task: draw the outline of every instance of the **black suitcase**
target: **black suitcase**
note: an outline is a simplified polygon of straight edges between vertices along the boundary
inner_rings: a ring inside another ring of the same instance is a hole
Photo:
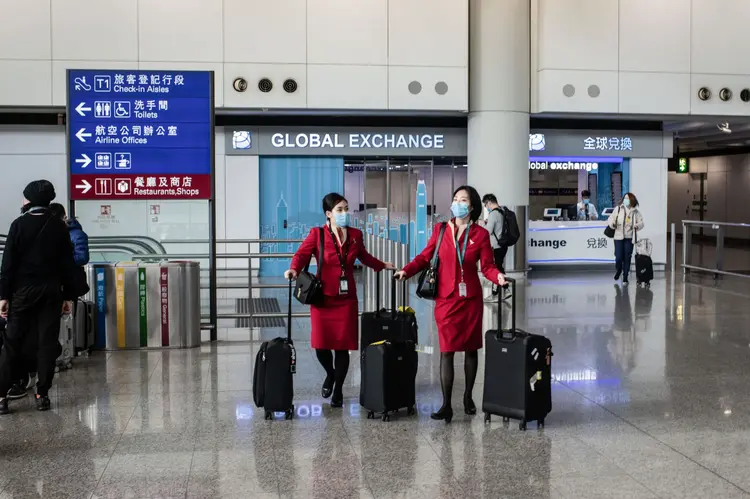
[[[257,407],[265,409],[265,420],[273,419],[274,412],[285,412],[285,419],[292,419],[294,414],[293,395],[294,390],[293,376],[296,372],[296,351],[291,336],[291,322],[292,280],[289,284],[289,298],[287,324],[287,338],[279,337],[269,341],[263,342],[257,355],[254,368],[253,391],[254,401]]]
[[[635,254],[636,275],[637,283],[638,285],[642,284],[650,288],[650,281],[653,280],[654,275],[652,259],[649,255],[641,254]]]
[[[382,341],[368,345],[362,350],[361,365],[360,405],[368,411],[367,418],[374,419],[377,412],[381,415],[382,421],[390,421],[390,413],[406,407],[408,416],[415,414],[416,396],[416,377],[418,365],[418,356],[413,341]]]
[[[485,373],[482,409],[485,415],[484,422],[490,422],[492,414],[502,416],[504,422],[514,419],[520,420],[519,429],[526,430],[527,422],[536,420],[539,428],[543,428],[545,418],[551,410],[551,367],[552,347],[550,340],[543,336],[528,333],[516,328],[516,285],[515,280],[505,277],[512,285],[512,311],[511,328],[507,330],[502,328],[502,303],[498,303],[498,330],[488,330],[485,335]]]
[[[390,311],[384,308],[376,311],[363,313],[361,319],[361,351],[371,344],[382,341],[396,341],[418,343],[418,328],[415,314],[396,310],[396,280],[392,278],[391,287],[391,301],[392,307]],[[376,289],[376,306],[379,307],[381,297],[379,279]],[[403,287],[406,291],[406,281]]]
[[[73,321],[74,337],[75,349],[76,353],[89,354],[94,348],[96,341],[96,306],[93,302],[80,299],[78,299],[75,306]]]

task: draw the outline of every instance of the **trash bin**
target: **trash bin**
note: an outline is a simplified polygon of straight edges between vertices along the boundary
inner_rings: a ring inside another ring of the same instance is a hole
[[[91,290],[86,298],[96,304],[96,348],[107,350],[150,348],[190,348],[200,345],[200,268],[198,263],[190,261],[166,262],[146,263],[126,262],[89,264],[86,270]]]

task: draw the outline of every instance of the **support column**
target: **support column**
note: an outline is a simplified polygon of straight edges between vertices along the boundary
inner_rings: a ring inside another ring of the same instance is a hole
[[[516,212],[522,238],[508,253],[505,266],[508,271],[523,272],[527,269],[526,238],[529,198],[528,146],[529,138],[530,82],[530,0],[470,0],[469,46],[470,50],[468,144],[468,183],[476,187],[481,195],[494,192],[500,204],[505,205]]]

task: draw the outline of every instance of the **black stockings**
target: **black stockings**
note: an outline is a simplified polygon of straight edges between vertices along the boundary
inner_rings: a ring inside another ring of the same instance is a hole
[[[327,386],[333,385],[333,393],[335,398],[340,399],[342,394],[342,389],[349,369],[350,357],[349,351],[345,350],[339,350],[335,351],[335,361],[333,351],[317,349],[316,355],[320,363],[326,372],[326,379],[324,384]]]
[[[452,401],[452,392],[454,380],[454,360],[455,352],[442,352],[440,360],[440,372],[441,386],[443,398],[443,408],[447,408],[451,407]],[[465,352],[464,368],[466,384],[464,396],[464,401],[465,405],[469,400],[473,404],[472,394],[478,370],[478,350]]]

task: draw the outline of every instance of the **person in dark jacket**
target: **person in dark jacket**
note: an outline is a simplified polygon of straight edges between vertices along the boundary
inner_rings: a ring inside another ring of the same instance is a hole
[[[67,216],[64,206],[58,203],[51,203],[50,208],[51,214],[61,219],[66,223],[70,237],[74,250],[74,261],[76,266],[82,267],[89,263],[89,249],[88,236],[77,219],[73,218]]]
[[[73,249],[67,229],[50,213],[49,206],[55,195],[54,186],[47,180],[37,180],[27,185],[23,192],[24,200],[21,216],[11,223],[0,268],[0,316],[7,318],[8,324],[3,339],[3,347],[0,353],[0,415],[9,414],[7,394],[12,385],[24,359],[23,351],[25,339],[32,335],[36,337],[38,373],[36,404],[38,410],[45,411],[50,409],[49,391],[52,385],[56,361],[62,350],[59,340],[60,313],[70,314],[75,293],[74,275],[76,269],[73,257]]]

